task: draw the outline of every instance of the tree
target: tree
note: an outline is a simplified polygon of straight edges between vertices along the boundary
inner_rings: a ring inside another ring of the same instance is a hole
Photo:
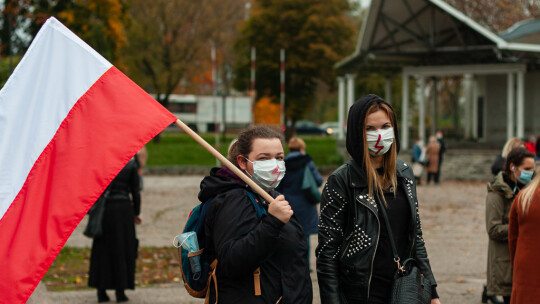
[[[241,30],[241,35],[235,46],[237,57],[237,62],[235,66],[235,87],[240,90],[247,90],[249,82],[250,61],[249,51],[251,47],[256,47],[257,52],[256,73],[257,77],[256,88],[259,96],[278,97],[280,92],[280,48],[286,49],[286,117],[294,123],[313,107],[314,94],[318,79],[331,86],[335,83],[335,73],[333,65],[352,51],[354,30],[346,14],[349,7],[347,0],[257,0],[254,4],[250,18],[243,26]]]
[[[35,36],[43,24],[50,16],[54,16],[102,55],[109,60],[119,68],[124,68],[122,49],[126,45],[127,41],[125,26],[129,21],[127,13],[127,4],[122,0],[95,0],[91,1],[79,0],[60,0],[56,1],[46,0],[32,0],[30,5],[32,6],[31,23],[28,29],[29,34],[33,37]]]
[[[141,0],[132,0],[130,11],[132,19],[132,24],[129,29],[129,45],[126,50],[130,66],[129,73],[142,87],[155,94],[158,101],[167,108],[170,94],[176,90],[181,81],[189,82],[191,77],[201,79],[201,75],[211,69],[210,62],[210,49],[212,44],[219,46],[225,44],[227,38],[221,34],[235,24],[242,10],[243,1],[235,0],[157,0],[153,1]],[[224,56],[225,52],[220,52],[220,57]]]
[[[496,1],[490,0],[477,0],[473,1],[463,0],[445,0],[450,4],[487,28],[496,32],[504,30],[508,28],[516,22],[531,18],[540,18],[540,2],[537,0],[500,0]]]

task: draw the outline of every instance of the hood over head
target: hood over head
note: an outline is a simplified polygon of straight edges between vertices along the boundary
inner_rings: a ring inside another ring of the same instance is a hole
[[[234,188],[246,188],[247,186],[237,175],[225,166],[220,168],[212,168],[210,175],[205,177],[201,182],[200,187],[200,191],[198,197],[201,202],[204,202],[220,193],[227,191]]]
[[[364,96],[358,100],[350,107],[347,122],[347,128],[346,147],[348,152],[359,166],[363,166],[364,158],[364,123],[368,108],[375,103],[384,103],[392,109],[393,115],[393,120],[397,123],[393,107],[380,97],[374,94],[370,94]],[[394,134],[394,140],[393,144],[397,145],[397,151],[399,154],[400,144],[397,125],[393,126]]]

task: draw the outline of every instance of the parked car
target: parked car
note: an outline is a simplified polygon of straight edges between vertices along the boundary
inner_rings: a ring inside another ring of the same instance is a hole
[[[311,121],[305,120],[300,120],[296,122],[296,133],[300,135],[301,134],[306,134],[321,135],[326,134],[326,131],[321,128],[315,123]]]
[[[325,122],[320,125],[320,128],[324,130],[328,136],[329,135],[337,136],[338,132],[339,124],[338,122]]]

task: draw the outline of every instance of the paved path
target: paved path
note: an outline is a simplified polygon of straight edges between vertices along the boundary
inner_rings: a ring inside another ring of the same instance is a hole
[[[443,304],[451,304],[480,303],[480,294],[486,273],[487,239],[484,223],[484,202],[486,191],[485,182],[445,182],[438,186],[422,186],[418,188],[420,208],[427,247],[433,270],[439,284],[438,290]],[[202,176],[147,176],[145,180],[145,188],[143,192],[143,224],[137,227],[138,237],[142,246],[170,246],[173,236],[180,233],[190,210],[197,202],[197,194]],[[152,287],[138,288],[134,291],[126,291],[131,303],[201,303],[205,301],[192,299],[178,282]],[[96,303],[95,290],[89,291],[49,292],[41,293],[40,297],[48,296],[53,303]],[[85,218],[68,241],[66,246],[91,246],[90,240],[82,236],[82,229],[86,222]],[[315,271],[312,275],[314,291],[314,303],[320,303]],[[315,265],[314,249],[317,241],[316,236],[312,236],[312,246],[311,261]],[[109,292],[110,297],[114,300],[113,292]]]

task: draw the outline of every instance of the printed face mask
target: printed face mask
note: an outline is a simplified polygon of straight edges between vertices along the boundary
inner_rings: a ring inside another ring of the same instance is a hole
[[[387,129],[381,129],[374,131],[366,131],[366,135],[367,143],[370,155],[377,156],[385,154],[390,148],[394,140],[394,132],[392,127]]]
[[[279,161],[275,159],[271,159],[262,161],[257,161],[253,162],[246,158],[245,159],[253,164],[254,172],[253,176],[250,177],[254,182],[267,192],[272,190],[277,187],[284,176],[286,170],[284,161]]]

